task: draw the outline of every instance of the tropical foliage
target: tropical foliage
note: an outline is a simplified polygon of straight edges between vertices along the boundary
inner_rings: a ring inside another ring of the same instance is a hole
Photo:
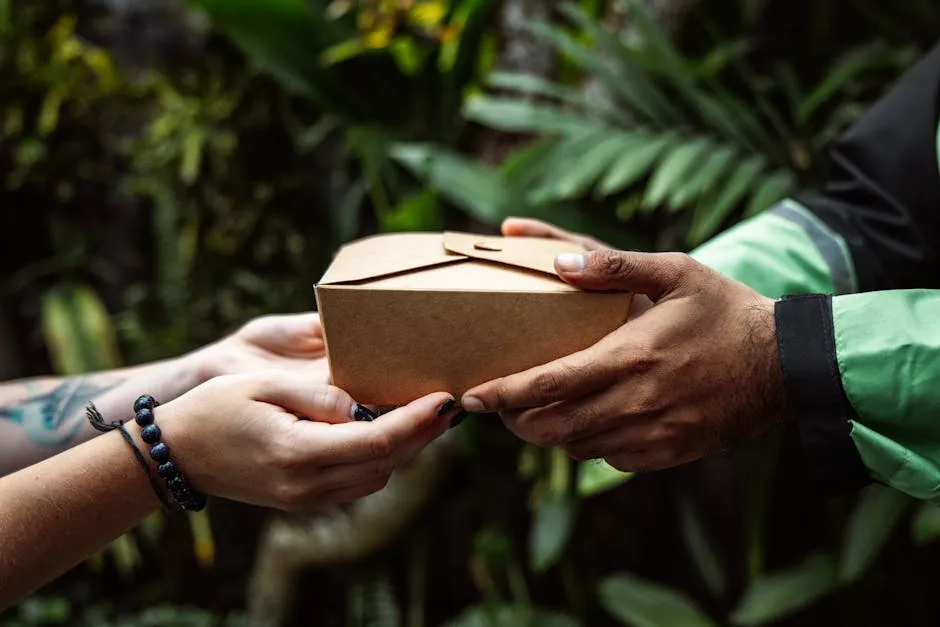
[[[312,285],[339,244],[363,234],[391,230],[457,228],[492,230],[508,215],[539,216],[627,248],[688,249],[784,197],[817,186],[826,172],[825,149],[930,44],[940,20],[927,0],[883,3],[791,2],[772,0],[700,1],[674,36],[666,36],[642,3],[566,2],[551,19],[530,23],[535,39],[554,53],[559,71],[551,76],[504,71],[499,65],[504,12],[520,7],[509,0],[333,0],[198,0],[170,12],[161,39],[199,43],[182,57],[164,51],[146,64],[128,63],[114,38],[127,24],[103,28],[85,3],[0,0],[0,160],[4,173],[0,225],[26,244],[4,250],[0,321],[15,331],[9,358],[23,373],[70,373],[160,358],[199,346],[257,313],[309,309]],[[311,575],[319,603],[296,609],[296,624],[397,625],[662,625],[873,624],[935,624],[940,611],[929,592],[940,539],[940,511],[881,487],[825,503],[812,499],[790,455],[785,432],[756,443],[733,456],[638,478],[595,463],[575,464],[559,453],[521,445],[482,417],[461,427],[464,457],[443,490],[400,542],[363,563]],[[206,516],[183,520],[154,518],[62,581],[0,616],[1,625],[242,625],[245,581],[264,512],[223,503]],[[481,137],[509,137],[514,148],[498,163],[480,156]],[[623,33],[609,25],[620,10],[628,17]]]

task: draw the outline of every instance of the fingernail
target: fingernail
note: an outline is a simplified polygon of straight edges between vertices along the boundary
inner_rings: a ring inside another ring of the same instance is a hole
[[[462,400],[462,405],[464,409],[470,412],[479,413],[485,411],[485,407],[482,401],[478,398],[470,396],[471,397],[464,397]]]
[[[461,411],[452,419],[448,428],[452,429],[458,426],[463,422],[467,415],[467,411]]]
[[[377,417],[375,413],[374,413],[366,407],[357,403],[353,405],[352,414],[353,418],[357,421],[374,421]]]
[[[441,417],[445,415],[450,411],[451,411],[456,404],[456,402],[454,399],[450,399],[441,405],[437,413],[437,417]]]
[[[585,257],[583,254],[573,253],[564,253],[556,256],[556,266],[562,271],[568,273],[579,273],[583,270],[585,263]]]

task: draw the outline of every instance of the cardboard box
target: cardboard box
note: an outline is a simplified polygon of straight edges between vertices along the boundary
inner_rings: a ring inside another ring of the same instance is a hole
[[[580,246],[557,240],[534,238],[507,238],[448,232],[391,234],[369,237],[343,246],[315,289],[333,382],[362,404],[401,405],[434,391],[447,391],[458,397],[477,384],[536,366],[587,348],[627,321],[632,295],[623,293],[581,291],[561,280],[554,271],[554,258],[559,253],[584,251]]]

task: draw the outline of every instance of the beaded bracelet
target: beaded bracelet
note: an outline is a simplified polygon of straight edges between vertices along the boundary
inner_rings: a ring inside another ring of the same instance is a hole
[[[196,512],[205,508],[208,500],[206,495],[192,488],[170,458],[170,449],[166,444],[160,441],[162,434],[160,427],[155,424],[153,410],[158,404],[151,395],[142,395],[134,402],[135,420],[141,428],[140,438],[151,447],[149,453],[152,460],[158,464],[157,474],[164,479],[166,488],[173,500],[182,510]]]

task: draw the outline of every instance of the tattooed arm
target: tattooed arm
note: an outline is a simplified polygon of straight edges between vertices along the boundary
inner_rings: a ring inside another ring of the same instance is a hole
[[[80,444],[97,435],[85,419],[84,408],[92,400],[109,420],[129,417],[134,400],[144,392],[169,401],[197,385],[200,377],[193,361],[182,358],[145,365],[66,378],[44,377],[0,383],[0,476],[13,472]]]
[[[141,394],[150,394],[163,403],[178,397],[200,383],[221,375],[267,370],[286,370],[302,373],[311,384],[329,382],[321,325],[317,313],[282,315],[269,315],[253,319],[231,335],[193,352],[177,358],[145,365],[69,378],[42,378],[0,383],[0,477],[64,451],[97,435],[84,418],[84,407],[92,399],[107,421],[131,417],[132,402]]]

